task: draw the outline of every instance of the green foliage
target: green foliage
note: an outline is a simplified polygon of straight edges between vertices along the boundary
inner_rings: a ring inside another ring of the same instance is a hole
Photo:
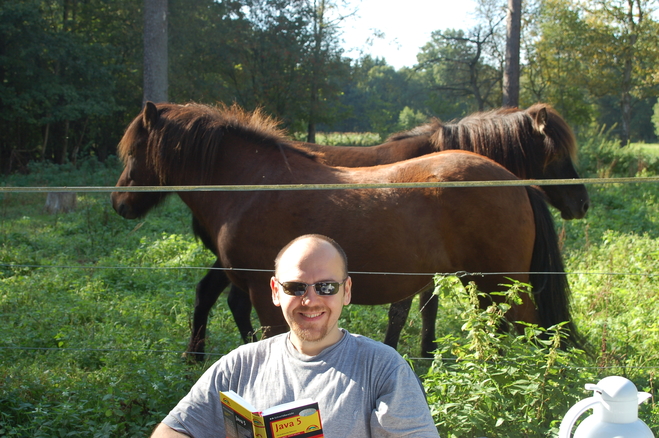
[[[579,169],[583,177],[589,176],[594,177],[630,177],[644,171],[651,175],[659,175],[659,158],[656,154],[648,153],[641,147],[620,147],[619,141],[611,135],[612,128],[600,127],[591,125],[578,131],[579,156]]]
[[[208,362],[192,365],[180,357],[188,341],[195,286],[215,258],[191,234],[189,210],[174,195],[144,219],[127,222],[110,208],[107,193],[80,193],[76,212],[56,215],[44,214],[45,193],[0,193],[0,370],[0,436],[92,436],[107,437],[146,436],[214,360],[242,343],[222,295],[212,310],[207,344]],[[495,330],[507,304],[498,304],[483,312],[474,308],[477,292],[451,277],[438,281],[436,290],[441,299],[437,324],[439,347],[434,362],[415,359],[419,346],[420,312],[412,311],[398,350],[409,358],[424,382],[430,407],[443,437],[506,436],[554,436],[566,410],[578,400],[591,395],[582,386],[613,374],[630,378],[640,390],[656,394],[656,364],[659,359],[658,285],[659,191],[657,184],[628,184],[599,184],[588,186],[592,205],[586,218],[576,221],[556,220],[573,297],[572,308],[575,323],[591,347],[592,357],[575,350],[557,350],[561,327],[544,331],[528,325],[521,334]],[[91,158],[74,165],[30,164],[28,174],[15,174],[0,180],[1,187],[114,185],[122,167],[115,159],[101,163]],[[583,149],[581,163],[589,175],[620,173],[626,177],[634,166],[631,161],[618,169],[620,149],[604,130],[580,134]],[[340,324],[350,331],[381,339],[387,325],[387,306],[349,306],[343,311]],[[659,407],[648,402],[640,406],[640,417],[658,433]],[[514,285],[508,299],[524,293],[524,285]],[[640,175],[651,175],[649,166]]]
[[[620,140],[626,144],[632,134],[636,138],[644,136],[642,125],[634,127],[634,109],[656,97],[657,83],[656,66],[659,59],[658,41],[659,23],[651,12],[654,8],[653,1],[641,0],[637,2],[609,1],[604,8],[599,0],[578,2],[570,0],[548,0],[541,3],[538,13],[528,19],[533,30],[527,43],[528,67],[526,71],[525,85],[531,102],[539,100],[552,103],[570,123],[583,126],[595,120],[602,125],[612,118],[618,124]],[[646,121],[652,116],[647,109],[639,115]]]
[[[3,160],[3,171],[13,170],[22,157],[48,159],[61,163],[78,154],[86,155],[95,149],[98,154],[99,141],[95,144],[88,143],[89,135],[98,119],[109,117],[119,110],[121,98],[115,98],[121,76],[129,66],[125,63],[119,67],[120,60],[129,46],[117,47],[118,42],[105,33],[118,20],[134,11],[122,1],[115,2],[109,7],[102,2],[64,2],[20,1],[10,0],[0,4],[0,41],[4,49],[0,62],[0,99],[2,106],[0,113],[0,155]],[[100,23],[113,16],[105,31],[99,30]],[[130,37],[130,28],[123,27],[122,32]]]
[[[334,129],[345,131],[366,131],[377,132],[383,138],[400,129],[399,122],[400,113],[407,106],[418,112],[423,108],[427,108],[427,102],[430,98],[426,85],[420,76],[413,70],[403,68],[397,71],[390,66],[382,59],[374,59],[369,56],[365,56],[353,64],[351,81],[345,85],[340,104],[347,109],[343,120],[332,125]]]
[[[380,135],[376,133],[338,132],[320,132],[316,134],[316,143],[324,145],[337,146],[371,146],[376,145],[382,142]],[[297,133],[293,135],[294,140],[302,141],[306,140],[306,133]]]
[[[496,59],[497,52],[493,33],[485,30],[479,26],[468,31],[450,29],[432,32],[430,41],[423,46],[418,56],[419,64],[419,69],[433,94],[447,98],[454,102],[466,101],[470,111],[482,111],[486,109],[500,106],[501,98],[500,84],[502,79],[501,62]]]
[[[654,131],[656,136],[659,137],[659,100],[657,100],[653,107],[653,114],[651,120],[654,126]]]
[[[416,111],[409,107],[405,106],[399,115],[399,130],[409,130],[425,123],[428,121],[428,117],[420,111]]]
[[[442,301],[449,300],[457,305],[463,320],[462,333],[453,333],[438,339],[439,348],[430,369],[423,379],[431,410],[436,419],[440,435],[447,438],[482,436],[503,436],[530,437],[553,436],[557,431],[557,423],[568,407],[583,397],[582,383],[594,380],[595,376],[588,370],[575,371],[574,365],[587,365],[583,351],[558,349],[563,335],[560,326],[544,330],[532,325],[526,326],[522,335],[515,335],[512,330],[502,333],[498,328],[505,323],[504,315],[511,305],[519,299],[520,285],[515,285],[506,295],[504,303],[491,305],[481,312],[477,306],[481,295],[472,284],[466,288],[467,295],[456,293],[455,289],[442,286],[443,279],[436,279]]]

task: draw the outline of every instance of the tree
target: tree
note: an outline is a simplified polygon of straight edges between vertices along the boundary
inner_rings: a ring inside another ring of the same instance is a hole
[[[587,125],[594,117],[594,108],[592,100],[584,83],[581,71],[583,59],[577,50],[586,38],[586,27],[581,19],[578,11],[570,5],[570,0],[546,0],[532,14],[528,14],[529,20],[526,25],[528,29],[528,36],[525,49],[527,61],[524,71],[524,91],[527,101],[539,101],[551,103],[570,124]]]
[[[657,95],[659,83],[655,68],[659,61],[659,26],[650,14],[656,1],[648,0],[619,0],[609,1],[591,0],[581,3],[565,0],[546,0],[540,12],[537,38],[528,56],[533,67],[529,77],[535,93],[546,97],[571,121],[581,123],[586,122],[597,114],[595,109],[599,104],[610,101],[609,97],[615,97],[619,114],[619,134],[623,145],[629,141],[634,105]]]
[[[590,37],[584,51],[589,61],[586,65],[588,75],[592,79],[591,90],[597,96],[608,95],[613,89],[618,92],[620,100],[621,144],[626,145],[630,138],[630,128],[634,98],[641,98],[651,94],[656,95],[659,78],[655,78],[656,66],[659,62],[659,25],[650,15],[656,2],[651,0],[618,0],[610,1],[592,0],[585,9],[585,19],[590,28]]]
[[[396,131],[402,129],[400,122],[401,112],[408,108],[403,118],[409,121],[409,111],[414,112],[414,116],[420,119],[419,113],[430,114],[426,103],[430,98],[419,75],[414,70],[403,68],[397,71],[382,59],[378,58],[374,59],[367,55],[356,61],[352,66],[352,74],[350,80],[346,82],[342,92],[340,103],[346,110],[343,118],[336,126],[338,130],[362,132],[367,131],[379,133],[383,138]]]
[[[329,109],[327,105],[320,105],[327,102],[327,99],[338,95],[339,90],[332,78],[346,76],[348,65],[342,58],[342,50],[339,46],[338,37],[340,22],[352,14],[344,15],[338,14],[338,3],[328,0],[310,0],[311,28],[311,44],[308,63],[309,71],[309,104],[307,116],[307,142],[315,142],[316,126],[318,122],[326,122],[331,120],[327,113]],[[330,17],[332,10],[335,17]]]
[[[193,101],[210,103],[238,101],[231,78],[235,65],[241,62],[245,52],[250,46],[244,43],[252,39],[251,25],[242,10],[242,1],[232,1],[197,0],[193,2],[185,0],[168,0],[169,17],[168,45],[169,63],[169,99],[174,102],[184,102]]]
[[[495,28],[478,26],[467,33],[461,30],[434,31],[431,35],[431,41],[425,45],[417,56],[419,63],[416,68],[424,73],[427,77],[433,90],[447,92],[454,97],[461,98],[467,97],[473,99],[473,109],[481,111],[488,107],[495,107],[500,100],[501,66],[502,60],[497,56],[498,52],[494,40]]]
[[[78,1],[52,2],[8,0],[0,3],[0,149],[3,171],[7,172],[35,158],[51,159],[57,162],[76,159],[79,150],[85,147],[93,120],[107,116],[117,109],[114,77],[118,51],[103,38],[102,23],[106,24],[99,16],[109,9],[100,1]],[[123,2],[118,1],[112,4],[123,9]]]
[[[144,72],[143,105],[146,101],[161,102],[168,102],[168,41],[167,43],[168,9],[167,0],[144,0]]]
[[[521,17],[521,0],[508,0],[508,7],[506,24],[507,32],[506,40],[505,63],[503,78],[503,106],[514,107],[519,107],[520,55]]]

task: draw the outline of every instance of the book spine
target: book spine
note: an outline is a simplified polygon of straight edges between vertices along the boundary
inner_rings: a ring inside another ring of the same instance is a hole
[[[264,418],[260,414],[260,412],[253,412],[252,415],[252,422],[254,438],[266,438],[267,436],[266,428]]]

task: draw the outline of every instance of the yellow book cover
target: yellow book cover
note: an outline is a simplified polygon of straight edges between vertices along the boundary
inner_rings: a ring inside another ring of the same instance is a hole
[[[282,404],[260,411],[233,391],[219,392],[224,414],[226,438],[286,438],[290,437],[303,438],[324,438],[320,415],[317,402],[307,399]]]

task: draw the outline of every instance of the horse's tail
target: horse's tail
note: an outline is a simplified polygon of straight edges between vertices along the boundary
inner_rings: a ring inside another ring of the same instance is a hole
[[[526,186],[527,192],[534,212],[536,233],[531,265],[530,283],[542,326],[547,327],[563,322],[568,322],[564,327],[568,332],[567,342],[571,345],[581,348],[586,347],[572,320],[570,309],[570,299],[571,293],[558,243],[558,238],[551,213],[548,207],[544,193],[534,187]]]

